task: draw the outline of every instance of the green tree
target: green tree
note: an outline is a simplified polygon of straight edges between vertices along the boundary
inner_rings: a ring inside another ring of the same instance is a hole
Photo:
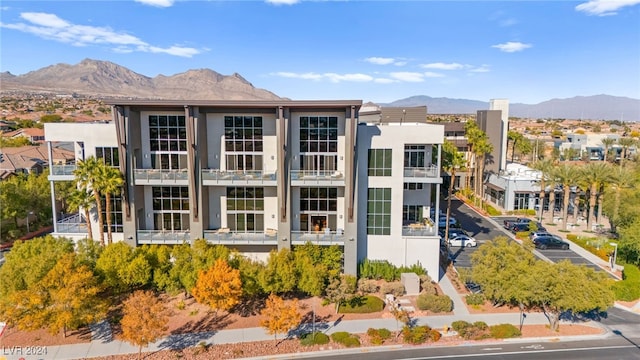
[[[77,261],[81,264],[88,266],[91,270],[95,269],[97,261],[104,248],[97,242],[92,239],[88,238],[84,238],[76,242]]]
[[[295,264],[298,277],[298,281],[297,288],[301,291],[312,296],[320,296],[323,292],[326,286],[326,283],[328,276],[326,267],[321,263],[315,263],[310,255],[305,252],[294,251]]]
[[[617,141],[617,139],[616,138],[606,137],[601,140],[601,143],[604,149],[604,162],[606,163],[608,159],[607,158],[611,148]]]
[[[511,161],[513,164],[516,152],[516,149],[518,149],[518,144],[525,139],[523,135],[519,132],[513,130],[509,130],[507,134],[507,141],[511,143]]]
[[[629,222],[621,221],[626,218],[631,219],[636,218],[640,213],[635,212],[629,216],[624,217],[625,209],[630,208],[627,205],[629,200],[634,204],[638,204],[640,193],[637,189],[637,185],[640,180],[640,175],[638,171],[627,167],[615,167],[611,172],[610,183],[605,187],[602,206],[603,210],[608,216],[611,226],[613,230],[622,225]],[[633,206],[634,210],[638,206]],[[622,212],[623,216],[620,215]]]
[[[635,145],[636,145],[637,141],[636,139],[629,137],[623,137],[619,138],[618,143],[622,148],[622,154],[620,162],[621,166],[625,166],[624,165],[627,160],[628,150]]]
[[[546,188],[549,184],[553,168],[554,168],[554,161],[551,159],[545,159],[536,161],[531,165],[533,169],[538,170],[540,174],[540,176],[537,182],[540,187],[539,198],[539,218],[543,220],[544,208],[544,203],[546,196]],[[555,201],[555,199],[550,199],[550,207],[553,208],[553,204],[551,200]],[[550,193],[554,193],[554,188],[552,185]]]
[[[262,273],[260,279],[261,287],[268,293],[273,293],[280,294],[293,291],[296,289],[297,281],[297,272],[295,266],[295,260],[292,252],[286,248],[279,251],[273,251],[270,253],[266,267]]]
[[[477,168],[477,162],[475,158],[475,153],[474,148],[479,139],[483,133],[479,128],[476,122],[472,121],[467,121],[465,124],[465,135],[467,138],[468,147],[467,156],[467,166],[466,164],[467,173],[465,179],[465,188],[471,188],[471,170]]]
[[[25,178],[22,174],[17,176],[13,176],[0,182],[0,202],[2,205],[0,209],[2,220],[9,219],[13,221],[15,227],[18,228],[18,218],[25,218],[29,211],[28,210],[26,196],[24,189]]]
[[[456,179],[456,171],[464,169],[466,162],[464,157],[464,153],[460,152],[452,142],[445,140],[442,150],[442,157],[441,162],[443,170],[450,174],[450,178],[448,190],[445,234],[444,238],[447,239],[447,246],[448,244],[449,223],[451,207],[451,200],[453,196],[455,179]]]
[[[620,229],[620,238],[618,243],[620,255],[628,262],[640,267],[640,218],[636,218],[630,225]]]
[[[105,164],[94,156],[90,156],[83,161],[82,160],[78,162],[76,170],[74,170],[74,175],[80,189],[86,191],[90,191],[94,197],[97,213],[101,246],[105,246],[104,235],[104,225],[103,212],[99,189],[100,180],[99,179],[101,168],[105,166]]]
[[[587,218],[587,228],[590,229],[594,215],[595,206],[597,201],[600,202],[602,198],[602,192],[604,185],[610,181],[612,169],[607,163],[601,162],[591,162],[580,169],[582,179],[588,184],[589,202]],[[602,207],[599,203],[598,210],[598,215],[596,219],[599,223],[601,220],[601,213]]]
[[[91,191],[84,189],[75,189],[70,195],[68,199],[69,211],[75,212],[81,210],[84,212],[84,216],[86,221],[86,225],[89,239],[93,241],[93,235],[91,223],[91,218],[90,211],[95,205],[95,203]]]
[[[261,273],[265,270],[265,265],[263,262],[240,256],[235,259],[240,274],[242,285],[243,295],[248,297],[260,295],[264,293],[263,289],[260,282]]]
[[[97,189],[105,198],[105,208],[107,228],[107,236],[108,244],[113,243],[112,234],[112,229],[111,196],[119,194],[124,183],[124,180],[121,172],[117,169],[109,166],[103,163],[103,165],[98,168],[98,174],[96,184]]]
[[[105,247],[96,262],[96,271],[101,277],[105,285],[118,292],[120,292],[148,284],[151,278],[151,266],[142,253],[134,251],[132,247],[123,242],[117,242]]]
[[[343,303],[356,294],[357,286],[357,280],[355,276],[347,275],[342,275],[338,278],[333,280],[326,289],[326,298],[331,302],[336,304],[336,313],[339,313],[339,308]]]
[[[474,146],[474,153],[477,160],[476,165],[476,184],[475,188],[478,200],[481,206],[484,200],[484,171],[485,167],[486,157],[489,154],[493,151],[493,146],[487,137],[486,133],[482,132],[482,135],[476,139]]]
[[[568,206],[570,201],[571,187],[577,183],[580,175],[578,168],[574,165],[570,165],[565,162],[554,169],[554,176],[562,186],[563,192],[563,206],[562,210],[563,214],[563,229],[566,230],[567,228],[568,210]]]

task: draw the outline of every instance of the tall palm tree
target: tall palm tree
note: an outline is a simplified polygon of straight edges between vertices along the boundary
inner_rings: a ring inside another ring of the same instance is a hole
[[[618,140],[618,144],[622,147],[622,157],[620,163],[622,166],[626,160],[628,151],[629,148],[634,146],[637,142],[637,140],[633,138],[629,137],[623,137]]]
[[[487,154],[490,154],[493,150],[493,144],[489,140],[486,133],[482,132],[482,136],[479,137],[474,147],[474,152],[477,160],[476,165],[477,170],[475,190],[481,206],[481,208],[484,200],[484,177],[485,161]]]
[[[111,196],[119,194],[123,184],[124,184],[124,180],[120,171],[103,163],[103,165],[98,167],[98,175],[96,185],[99,191],[105,198],[105,209],[107,228],[107,236],[108,244],[112,244],[112,231]]]
[[[98,186],[99,182],[98,178],[101,166],[105,166],[104,163],[93,156],[91,156],[84,160],[85,161],[80,160],[74,173],[75,178],[81,190],[90,191],[94,197],[97,213],[101,245],[105,246],[104,239],[104,220],[102,214],[102,207],[99,190]]]
[[[606,164],[607,160],[607,159],[610,148],[617,142],[616,138],[614,138],[606,137],[601,140],[601,144],[603,145],[604,149],[604,159],[603,159]]]
[[[543,219],[544,209],[544,201],[546,197],[546,188],[552,175],[552,171],[555,163],[552,159],[545,159],[536,161],[531,165],[533,169],[540,171],[540,177],[538,181],[540,186],[539,199],[540,203],[539,214],[539,220]],[[554,189],[552,187],[550,193],[553,193]],[[553,207],[553,204],[548,205]]]
[[[524,136],[520,133],[516,131],[512,130],[509,130],[507,134],[507,141],[512,143],[511,150],[511,161],[513,164],[515,155],[518,142],[523,140]]]
[[[588,187],[589,198],[587,218],[587,228],[591,230],[592,221],[596,214],[594,212],[597,199],[601,197],[601,189],[605,183],[609,181],[610,177],[611,169],[607,163],[599,162],[592,162],[581,168],[581,175]],[[595,220],[600,222],[600,216]],[[599,210],[600,212],[601,207],[600,205]]]
[[[611,214],[608,214],[611,226],[614,231],[618,222],[618,213],[620,205],[622,191],[637,186],[640,181],[640,177],[637,176],[632,169],[625,167],[615,167],[610,174],[609,182],[605,188],[605,194],[612,192],[614,196],[614,205]],[[601,206],[599,206],[599,212],[600,210]]]
[[[458,151],[456,147],[452,142],[445,140],[443,147],[442,166],[444,171],[448,172],[450,175],[451,180],[450,180],[448,193],[446,218],[445,233],[444,238],[448,246],[449,234],[449,223],[451,207],[451,200],[453,192],[456,174],[456,171],[464,168],[466,161],[464,153]]]
[[[84,189],[76,189],[72,191],[67,200],[69,209],[69,211],[76,211],[83,210],[86,221],[87,230],[89,239],[93,241],[93,236],[91,223],[90,210],[95,204],[91,191]]]
[[[471,188],[471,169],[477,167],[477,162],[475,158],[474,147],[478,139],[481,135],[482,131],[478,127],[477,123],[473,121],[467,121],[465,125],[465,133],[467,140],[468,145],[467,156],[467,172],[465,180],[465,188]]]
[[[563,191],[563,229],[567,231],[568,207],[570,200],[571,187],[576,184],[577,180],[580,175],[580,173],[575,165],[571,165],[566,163],[564,163],[554,169],[554,174],[558,181],[562,185]]]

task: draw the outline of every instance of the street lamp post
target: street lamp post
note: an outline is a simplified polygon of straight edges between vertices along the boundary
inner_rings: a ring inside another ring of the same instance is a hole
[[[610,245],[614,246],[614,253],[612,259],[611,257],[611,262],[610,264],[611,270],[614,270],[617,258],[617,247],[618,247],[617,243],[611,242],[610,241]]]
[[[27,230],[27,234],[31,233],[30,232],[30,216],[34,214],[31,210],[30,212],[28,212],[26,219]]]

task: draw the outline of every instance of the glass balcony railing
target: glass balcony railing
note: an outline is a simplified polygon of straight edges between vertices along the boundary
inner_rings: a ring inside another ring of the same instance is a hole
[[[302,181],[306,182],[323,181],[344,181],[344,176],[342,172],[335,170],[291,170],[290,174],[292,181]]]
[[[411,224],[407,226],[402,226],[402,236],[406,236],[409,237],[413,236],[417,237],[432,236],[436,236],[436,227],[434,226],[427,225],[416,223],[418,224]]]
[[[277,230],[268,229],[263,231],[255,231],[239,232],[231,231],[228,227],[215,230],[204,230],[204,239],[213,244],[277,244]]]
[[[77,166],[74,164],[70,164],[66,165],[52,165],[50,173],[50,175],[61,176],[74,176],[73,172],[76,170]]]
[[[339,244],[344,243],[346,239],[343,230],[339,230],[337,231],[291,231],[292,244],[303,244],[309,242],[320,245],[326,245]]]
[[[276,172],[273,171],[269,172],[262,170],[233,170],[225,171],[217,169],[202,169],[202,180],[205,181],[270,181],[276,181]]]
[[[438,177],[439,173],[437,167],[433,165],[426,167],[404,167],[404,177],[425,178]]]
[[[67,233],[84,234],[88,233],[87,224],[84,218],[78,214],[74,214],[66,217],[56,223],[57,233]]]
[[[175,170],[171,169],[134,169],[134,177],[136,181],[151,181],[149,180],[168,181],[173,182],[181,180],[188,180],[188,173],[186,169]]]
[[[189,231],[173,231],[151,230],[137,230],[137,244],[156,244],[163,245],[161,244],[174,245],[179,244],[190,243],[190,235]]]

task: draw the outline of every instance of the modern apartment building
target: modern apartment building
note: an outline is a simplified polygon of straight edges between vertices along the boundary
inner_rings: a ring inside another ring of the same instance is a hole
[[[441,182],[439,158],[444,134],[442,125],[408,123],[396,124],[359,124],[358,114],[362,101],[162,101],[121,100],[106,102],[112,106],[113,121],[105,124],[45,124],[45,136],[50,149],[58,143],[73,143],[77,161],[94,155],[119,168],[125,177],[125,188],[114,200],[114,238],[135,246],[143,244],[183,244],[202,238],[211,243],[229,246],[248,256],[265,260],[270,250],[294,247],[309,242],[321,245],[338,245],[344,250],[344,273],[356,274],[358,262],[365,258],[387,260],[397,265],[411,265],[419,261],[436,281],[439,276],[439,239],[436,226],[427,221],[430,205],[437,202]],[[54,234],[79,238],[86,237],[86,226],[80,214],[60,216],[56,213]],[[51,165],[52,200],[55,205],[54,181],[72,181],[74,166]],[[97,234],[96,220],[92,233]]]

